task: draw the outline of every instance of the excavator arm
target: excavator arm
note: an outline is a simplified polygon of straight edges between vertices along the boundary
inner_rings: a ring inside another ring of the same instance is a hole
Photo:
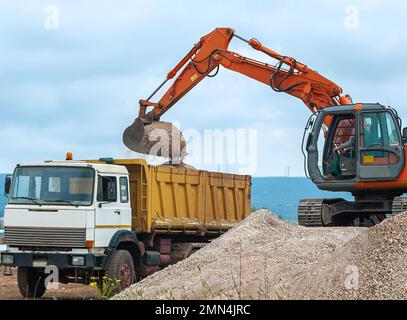
[[[274,91],[286,93],[300,99],[314,113],[325,107],[348,104],[353,103],[349,95],[342,95],[342,89],[335,83],[293,58],[284,56],[264,46],[256,39],[247,40],[237,35],[232,28],[217,28],[209,34],[205,35],[177,65],[174,69],[169,72],[165,80],[150,96],[147,100],[140,100],[139,115],[133,125],[127,128],[123,137],[124,143],[131,149],[139,152],[148,153],[148,149],[144,151],[138,147],[144,135],[144,126],[160,120],[161,116],[202,80],[207,77],[212,77],[216,75],[220,66],[239,73],[270,86]],[[253,48],[277,60],[276,65],[272,65],[245,57],[237,53],[228,50],[228,46],[234,37],[244,41]],[[157,92],[169,81],[179,74],[159,101],[155,103],[150,101]],[[146,110],[151,107],[151,112]]]

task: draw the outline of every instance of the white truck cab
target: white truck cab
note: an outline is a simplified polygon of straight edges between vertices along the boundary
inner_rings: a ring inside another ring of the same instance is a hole
[[[18,288],[24,297],[42,297],[50,280],[65,283],[72,282],[88,284],[93,278],[104,287],[114,285],[108,290],[113,293],[129,286],[136,280],[147,276],[181,260],[186,258],[241,221],[250,214],[251,177],[247,176],[205,171],[163,164],[158,166],[148,165],[144,159],[118,159],[104,158],[96,160],[72,161],[72,155],[67,154],[67,161],[49,161],[40,163],[17,165],[12,176],[7,177],[5,183],[5,193],[8,197],[8,203],[5,208],[4,237],[7,248],[0,252],[0,265],[17,268]],[[57,269],[57,280],[52,276]]]
[[[129,175],[126,167],[112,164],[94,164],[78,161],[66,160],[16,166],[13,177],[6,177],[5,192],[9,198],[4,217],[6,251],[1,252],[1,266],[18,266],[18,283],[21,294],[26,297],[41,297],[46,289],[44,284],[37,286],[38,280],[46,278],[45,268],[50,265],[58,268],[59,282],[70,282],[72,277],[88,284],[90,277],[104,275],[120,280],[120,289],[128,286],[135,281],[135,270],[140,262],[140,244],[131,228],[132,215],[129,196]]]

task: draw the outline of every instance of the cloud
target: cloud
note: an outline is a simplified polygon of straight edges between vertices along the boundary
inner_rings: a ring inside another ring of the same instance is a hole
[[[0,116],[1,151],[0,171],[11,171],[16,163],[58,158],[63,158],[66,151],[73,151],[78,158],[96,158],[104,156],[124,157],[131,155],[121,143],[121,134],[125,127],[132,122],[137,112],[139,99],[145,98],[162,82],[166,75],[202,36],[218,26],[231,26],[244,38],[256,37],[264,44],[284,54],[292,56],[335,81],[358,101],[390,103],[398,109],[401,116],[405,118],[407,112],[404,106],[406,81],[404,58],[407,54],[405,19],[406,3],[394,0],[391,5],[378,1],[358,1],[360,25],[358,30],[345,29],[347,1],[222,1],[214,5],[177,1],[52,1],[59,8],[60,30],[47,30],[44,26],[48,1],[0,1],[0,39]],[[169,121],[180,121],[182,128],[210,129],[244,128],[258,130],[259,144],[258,162],[256,175],[282,175],[286,166],[290,166],[292,175],[303,175],[303,161],[300,149],[303,127],[310,113],[301,102],[287,95],[274,93],[270,88],[245,77],[223,69],[215,79],[206,79],[180,101],[163,118]],[[271,60],[235,39],[230,50],[264,61]],[[228,166],[227,171],[237,171],[237,167]]]

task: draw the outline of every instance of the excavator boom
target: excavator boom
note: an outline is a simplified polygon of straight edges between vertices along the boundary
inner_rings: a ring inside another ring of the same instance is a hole
[[[140,107],[138,117],[131,126],[126,129],[123,136],[123,140],[126,146],[132,150],[142,153],[148,154],[151,145],[144,143],[149,140],[145,138],[145,126],[151,125],[155,122],[160,120],[161,116],[206,77],[212,77],[216,75],[220,66],[239,73],[270,86],[275,92],[283,92],[302,100],[311,112],[315,114],[319,109],[331,106],[349,104],[353,102],[349,95],[342,95],[342,89],[335,83],[293,58],[284,56],[268,48],[255,39],[247,40],[236,34],[232,28],[216,28],[215,30],[201,38],[188,53],[168,74],[164,82],[145,100],[140,100]],[[244,41],[254,49],[264,53],[277,61],[276,65],[272,65],[245,57],[237,53],[228,50],[228,46],[234,37]],[[150,102],[154,95],[170,80],[174,78],[178,74],[169,88],[158,102]],[[329,125],[329,120],[324,124]],[[148,111],[149,106],[153,109]]]

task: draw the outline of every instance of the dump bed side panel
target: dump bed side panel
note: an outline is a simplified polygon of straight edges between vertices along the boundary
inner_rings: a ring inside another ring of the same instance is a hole
[[[156,232],[183,233],[196,233],[196,231],[204,228],[205,215],[204,206],[204,177],[201,171],[164,167],[152,167],[151,174],[151,201],[152,199],[151,211],[153,227]]]
[[[245,176],[221,173],[206,172],[207,177],[205,187],[206,200],[205,219],[205,226],[206,230],[213,232],[226,230],[244,219],[250,212],[250,186],[251,182],[249,176]]]
[[[153,227],[158,233],[183,233],[202,234],[203,232],[218,233],[224,232],[245,218],[250,212],[250,177],[237,175],[174,168],[160,167],[153,167],[151,176],[152,190],[151,194],[152,200],[151,211]]]
[[[147,164],[145,160],[139,159],[127,159],[123,160],[115,160],[115,164],[125,166],[129,172],[130,192],[130,196],[132,212],[132,230],[138,233],[143,232],[150,232],[152,222],[149,208],[150,204],[150,200],[149,196],[151,191],[151,167]]]
[[[132,224],[133,230],[137,232],[141,232],[148,229],[151,222],[151,218],[148,213],[148,197],[149,193],[148,191],[149,185],[147,182],[147,176],[146,172],[143,167],[138,165],[128,166],[130,183],[130,193],[132,212]]]

